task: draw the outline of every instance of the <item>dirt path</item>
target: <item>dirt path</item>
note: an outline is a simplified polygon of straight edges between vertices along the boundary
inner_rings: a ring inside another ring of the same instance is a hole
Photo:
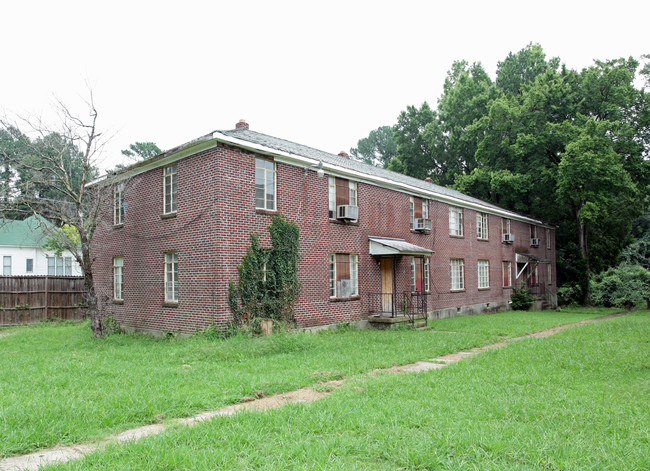
[[[36,470],[41,466],[58,462],[60,463],[82,458],[88,454],[102,449],[110,444],[127,442],[158,434],[166,430],[166,424],[159,423],[140,427],[128,430],[116,435],[110,436],[97,442],[76,445],[60,446],[35,452],[29,454],[10,457],[0,460],[0,471],[11,471]],[[219,416],[230,416],[242,411],[258,411],[274,409],[293,403],[306,403],[318,401],[329,394],[333,390],[343,385],[344,379],[320,383],[317,389],[309,387],[273,396],[258,398],[242,398],[243,402],[212,411],[207,411],[191,417],[169,421],[168,425],[176,424],[192,426]],[[487,350],[506,347],[508,343],[529,338],[544,338],[569,328],[581,325],[593,323],[624,315],[627,313],[618,313],[575,323],[562,325],[492,344],[409,364],[371,371],[366,375],[375,375],[379,373],[411,373],[443,368],[448,365],[476,355]]]

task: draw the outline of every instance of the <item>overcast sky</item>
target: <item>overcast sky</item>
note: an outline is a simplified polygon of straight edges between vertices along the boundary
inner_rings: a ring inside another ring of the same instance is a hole
[[[113,137],[106,149],[104,167],[123,161],[120,151],[134,141],[154,141],[165,150],[217,129],[231,129],[239,119],[246,119],[251,129],[335,153],[349,149],[376,127],[394,124],[401,110],[426,101],[436,106],[446,74],[454,60],[480,61],[494,79],[497,62],[531,42],[541,44],[548,56],[559,56],[569,68],[581,69],[596,60],[650,54],[650,37],[647,30],[650,7],[648,1],[450,1],[446,2],[426,1],[210,1],[36,1],[3,1],[0,13],[2,71],[0,75],[0,107],[6,112],[47,116],[56,96],[79,111],[82,97],[87,96],[87,83],[93,90],[102,128]]]

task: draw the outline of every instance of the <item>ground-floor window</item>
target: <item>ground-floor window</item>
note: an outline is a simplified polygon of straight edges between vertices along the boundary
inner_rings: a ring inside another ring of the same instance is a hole
[[[464,290],[464,259],[450,259],[450,266],[451,290]]]
[[[123,257],[115,257],[113,260],[114,287],[114,300],[123,300],[123,269],[124,261]]]
[[[26,258],[26,273],[33,273],[33,260],[32,258],[28,258],[27,260]]]
[[[165,254],[165,302],[178,302],[178,252],[170,252]]]
[[[48,267],[48,276],[72,276],[72,257],[47,257]]]
[[[12,257],[10,256],[3,256],[3,276],[11,276],[12,272]]]
[[[511,287],[512,285],[512,275],[511,277],[512,263],[509,261],[503,261],[502,263],[503,277],[503,287]]]
[[[548,264],[547,265],[547,284],[551,285],[552,283],[552,267],[550,263]]]
[[[358,282],[358,254],[330,254],[329,260],[330,266],[330,297],[339,298],[346,298],[359,295]]]
[[[481,289],[489,288],[489,260],[478,260],[478,288]]]
[[[429,259],[424,257],[411,257],[411,291],[415,292],[430,291],[430,272]]]

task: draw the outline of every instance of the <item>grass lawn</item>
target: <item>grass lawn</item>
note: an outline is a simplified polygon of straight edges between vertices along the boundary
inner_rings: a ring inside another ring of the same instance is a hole
[[[183,339],[159,339],[138,335],[116,335],[104,340],[92,340],[88,324],[43,325],[6,329],[0,339],[0,456],[23,453],[61,443],[76,443],[163,419],[190,415],[202,410],[218,408],[259,392],[270,394],[296,389],[324,380],[354,375],[378,368],[407,363],[494,342],[503,336],[509,337],[555,325],[597,316],[588,312],[576,313],[531,312],[527,313],[507,313],[444,320],[432,324],[436,330],[442,325],[452,332],[395,330],[391,331],[356,331],[345,329],[334,332],[281,334],[262,338],[235,337],[224,341],[199,336]]]
[[[338,469],[559,470],[650,470],[649,438],[650,422],[650,311],[646,311],[564,331],[543,339],[526,339],[438,370],[415,374],[387,374],[353,379],[328,397],[313,404],[293,405],[267,412],[248,412],[192,427],[175,428],[163,434],[125,445],[116,445],[82,460],[51,468],[59,470],[103,469],[138,470],[276,469]]]

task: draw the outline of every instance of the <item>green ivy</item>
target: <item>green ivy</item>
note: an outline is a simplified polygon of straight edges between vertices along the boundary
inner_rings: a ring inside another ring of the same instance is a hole
[[[239,277],[237,281],[230,279],[228,300],[232,311],[234,324],[238,326],[246,325],[259,326],[259,319],[267,319],[290,324],[294,322],[293,306],[300,290],[298,278],[299,242],[299,227],[282,215],[274,215],[269,229],[272,249],[262,249],[259,242],[259,234],[250,234],[251,243],[238,269]]]

